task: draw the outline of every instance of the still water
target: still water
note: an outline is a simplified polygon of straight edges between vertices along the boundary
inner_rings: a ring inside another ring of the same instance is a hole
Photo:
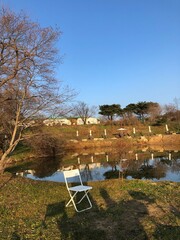
[[[71,156],[53,159],[51,158],[45,158],[37,159],[33,162],[21,167],[22,168],[15,173],[18,175],[37,180],[43,180],[59,182],[64,182],[63,171],[72,169],[79,168],[81,173],[82,179],[84,181],[98,181],[102,180],[115,178],[130,179],[140,179],[156,181],[162,181],[166,180],[169,181],[180,182],[180,151],[168,151],[164,152],[130,152],[124,156],[113,152],[107,153],[108,152],[73,154]]]

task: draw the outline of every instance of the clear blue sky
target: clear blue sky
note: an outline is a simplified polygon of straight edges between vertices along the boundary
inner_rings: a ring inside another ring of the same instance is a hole
[[[166,104],[173,103],[174,98],[180,98],[180,0],[0,0],[0,4],[7,6],[17,12],[22,9],[29,15],[32,20],[37,21],[43,26],[59,26],[63,34],[58,44],[61,55],[64,55],[64,62],[57,70],[57,75],[64,83],[69,85],[79,92],[77,100],[86,102],[88,105],[119,104],[124,107],[130,103],[136,103],[139,101],[153,101],[162,104]]]

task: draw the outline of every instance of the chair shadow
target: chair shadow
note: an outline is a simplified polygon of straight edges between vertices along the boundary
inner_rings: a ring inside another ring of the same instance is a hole
[[[93,199],[91,194],[89,192],[89,197],[92,203],[93,207],[92,209],[82,212],[79,213],[75,212],[74,213],[73,217],[68,217],[67,211],[68,211],[66,207],[65,208],[62,217],[57,220],[57,224],[58,228],[61,233],[61,239],[67,240],[65,239],[82,240],[88,240],[92,239],[105,240],[106,236],[105,232],[100,229],[96,228],[94,228],[94,217],[96,217],[96,212],[98,209],[98,207],[95,200]],[[85,201],[83,204],[87,204]]]
[[[50,218],[58,216],[56,219],[57,226],[59,230],[60,234],[60,239],[66,240],[67,239],[79,240],[83,239],[85,240],[92,239],[96,239],[105,240],[106,238],[104,231],[103,231],[99,229],[95,229],[92,227],[93,219],[96,215],[96,211],[98,210],[98,207],[95,200],[92,197],[90,193],[88,194],[93,206],[93,209],[78,213],[74,211],[74,207],[73,206],[69,207],[64,206],[68,202],[62,201],[64,202],[58,202],[53,204],[49,204],[47,207],[45,216],[44,221],[44,226],[47,227],[47,222],[48,218]],[[84,206],[88,203],[84,202],[83,204]],[[73,215],[74,216],[69,216],[69,215]]]

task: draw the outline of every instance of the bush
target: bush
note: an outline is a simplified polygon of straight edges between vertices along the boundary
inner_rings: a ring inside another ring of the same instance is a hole
[[[40,133],[42,134],[38,134],[32,137],[28,140],[28,144],[35,152],[36,153],[42,156],[51,156],[55,157],[57,155],[64,154],[65,150],[65,143],[63,140],[59,139],[55,136],[50,135],[52,134],[46,133]]]
[[[154,126],[161,126],[166,123],[167,120],[166,117],[162,117],[164,116],[157,118],[157,120],[151,125]]]

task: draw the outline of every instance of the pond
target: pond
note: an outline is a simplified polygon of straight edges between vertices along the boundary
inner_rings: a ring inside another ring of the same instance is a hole
[[[97,181],[114,178],[129,179],[147,179],[155,181],[162,181],[166,180],[169,181],[180,182],[180,151],[174,151],[156,152],[148,151],[146,152],[130,152],[123,156],[118,154],[118,152],[112,152],[82,153],[81,154],[75,153],[67,157],[55,158],[44,158],[36,159],[36,161],[21,166],[20,170],[10,169],[8,171],[14,172],[18,175],[24,176],[24,177],[37,180],[43,180],[59,182],[64,182],[63,171],[72,169],[79,168],[81,173],[82,179],[84,181]]]

